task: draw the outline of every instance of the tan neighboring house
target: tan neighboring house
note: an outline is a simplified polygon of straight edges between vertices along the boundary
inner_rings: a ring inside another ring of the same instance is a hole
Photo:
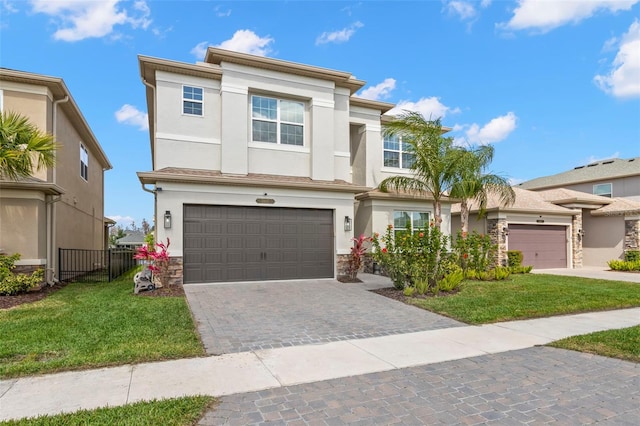
[[[4,111],[13,111],[28,117],[30,121],[42,130],[53,135],[59,147],[56,153],[56,165],[52,168],[35,171],[31,177],[15,181],[0,180],[0,249],[8,254],[21,253],[21,259],[17,264],[20,270],[26,271],[38,268],[46,268],[46,281],[52,283],[58,275],[58,248],[103,250],[106,246],[107,227],[110,222],[104,218],[104,171],[113,168],[62,79],[48,76],[7,69],[0,69],[0,108]]]
[[[560,268],[579,268],[585,266],[606,266],[608,260],[624,258],[624,251],[640,249],[640,202],[625,198],[613,198],[562,188],[531,191],[515,186],[516,200],[512,206],[502,206],[496,197],[490,197],[486,210],[486,216],[479,218],[477,202],[469,218],[469,230],[490,235],[494,243],[498,245],[498,264],[505,265],[507,260],[506,250],[519,250],[523,252],[525,265],[532,265],[537,269]],[[452,211],[452,229],[454,233],[461,229],[460,220],[460,205],[454,205]]]
[[[432,200],[378,193],[374,190],[385,177],[410,173],[411,156],[398,138],[382,138],[383,114],[394,108],[393,104],[359,98],[354,94],[366,84],[345,72],[209,47],[204,62],[190,64],[143,56],[139,57],[140,73],[146,88],[153,170],[137,173],[144,189],[154,194],[156,223],[156,241],[171,240],[170,252],[174,282],[187,283],[315,278],[333,278],[343,273],[354,235],[384,233],[388,225],[423,227],[433,218]],[[447,234],[450,230],[450,203],[443,203],[443,229]]]

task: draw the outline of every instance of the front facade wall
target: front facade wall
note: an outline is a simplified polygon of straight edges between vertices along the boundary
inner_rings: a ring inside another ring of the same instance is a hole
[[[168,237],[170,241],[169,253],[172,258],[183,258],[183,211],[184,205],[214,205],[237,206],[282,207],[294,208],[325,209],[332,210],[334,218],[335,252],[336,256],[348,254],[350,252],[352,232],[344,230],[344,219],[346,215],[353,219],[353,194],[322,191],[309,191],[293,189],[281,189],[254,187],[237,187],[159,182],[156,186],[164,188],[156,194],[158,226],[156,232],[157,241],[166,242]],[[170,212],[172,220],[172,227],[166,230],[162,225],[164,215],[166,211]],[[273,200],[273,204],[262,204],[256,200]]]
[[[44,194],[34,191],[10,190],[2,189],[0,193],[0,252],[10,255],[18,252],[21,256],[20,263],[40,265],[46,263],[46,207]]]
[[[594,185],[610,183],[612,184],[612,197],[620,197],[629,198],[640,202],[640,173],[636,176],[631,176],[622,178],[608,179],[600,181],[583,183],[571,185],[564,185],[561,187],[568,189],[592,194]],[[640,170],[640,163],[638,167]]]
[[[593,216],[586,212],[583,216],[583,227],[585,234],[583,238],[583,266],[595,266],[606,267],[609,260],[623,259],[624,245],[625,225],[623,216]]]

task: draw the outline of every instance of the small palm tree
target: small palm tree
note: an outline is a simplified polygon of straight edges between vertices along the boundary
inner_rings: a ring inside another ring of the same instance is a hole
[[[409,151],[414,155],[414,160],[410,168],[413,173],[412,176],[395,176],[384,179],[379,185],[380,190],[385,192],[390,189],[411,192],[429,197],[433,200],[434,214],[434,225],[440,230],[442,221],[442,201],[452,189],[460,174],[457,169],[464,151],[454,146],[452,138],[442,136],[443,132],[440,119],[434,120],[426,120],[419,112],[405,111],[393,121],[384,124],[383,131],[384,136],[401,136],[403,143],[409,146]]]
[[[6,178],[13,180],[30,176],[34,170],[34,158],[36,161],[35,170],[54,166],[56,145],[53,136],[41,131],[24,116],[14,112],[5,111],[0,114],[0,178]]]
[[[477,201],[479,205],[479,215],[483,217],[490,194],[498,197],[502,205],[506,206],[515,203],[515,193],[506,178],[490,173],[485,173],[485,170],[492,161],[494,154],[494,146],[488,145],[472,149],[464,149],[459,163],[457,180],[453,186],[450,195],[461,200],[461,230],[464,237],[468,232],[469,216],[473,201]]]

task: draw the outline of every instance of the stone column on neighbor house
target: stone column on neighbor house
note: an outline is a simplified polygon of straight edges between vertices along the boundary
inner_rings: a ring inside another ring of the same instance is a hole
[[[635,216],[625,216],[625,229],[624,248],[624,252],[636,250],[640,250],[640,214]]]
[[[584,237],[582,219],[582,211],[581,209],[575,213],[572,217],[571,245],[572,249],[572,268],[581,268],[583,265],[583,239]]]
[[[349,258],[349,254],[337,254],[336,257],[337,272],[337,276],[342,276],[347,275]]]
[[[494,265],[499,266],[507,266],[508,262],[507,255],[507,236],[505,230],[508,226],[506,215],[498,213],[488,216],[487,221],[487,232],[490,238],[491,243],[497,246],[497,249],[493,261]]]
[[[169,272],[169,286],[178,285],[183,285],[183,257],[170,257]]]

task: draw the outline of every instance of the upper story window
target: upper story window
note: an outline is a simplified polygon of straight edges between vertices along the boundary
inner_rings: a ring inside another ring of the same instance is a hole
[[[89,160],[88,151],[84,145],[80,143],[80,175],[86,182],[88,179],[88,170]]]
[[[202,116],[203,114],[203,89],[201,88],[189,86],[183,86],[183,114]]]
[[[612,184],[610,183],[606,183],[604,184],[599,184],[593,185],[593,194],[596,195],[612,198]]]
[[[402,141],[402,136],[396,135],[386,135],[383,141],[384,149],[383,153],[384,165],[386,167],[390,167],[408,169],[415,163],[415,156],[411,151],[411,146],[408,144]]]
[[[252,96],[252,140],[255,142],[264,142],[289,145],[303,146],[304,142],[304,104],[300,102],[279,99],[260,96]]]
[[[412,232],[416,232],[420,229],[424,229],[429,226],[429,212],[407,211],[394,211],[394,233],[396,236],[405,233],[409,228]]]

